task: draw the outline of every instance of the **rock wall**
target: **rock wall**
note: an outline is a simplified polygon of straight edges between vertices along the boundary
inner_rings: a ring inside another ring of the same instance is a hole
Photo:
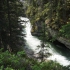
[[[57,40],[63,44],[68,48],[70,49],[70,41],[67,39],[63,37],[59,37],[58,35],[58,31],[56,31],[48,27],[47,26],[48,31],[52,37],[56,37]]]

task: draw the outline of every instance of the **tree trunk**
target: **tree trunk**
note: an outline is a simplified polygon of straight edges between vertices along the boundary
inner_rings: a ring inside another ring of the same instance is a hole
[[[10,0],[7,0],[7,5],[8,17],[9,29],[9,48],[11,48],[11,47],[12,35],[11,25],[10,18],[10,13],[9,8],[10,10],[9,1]]]

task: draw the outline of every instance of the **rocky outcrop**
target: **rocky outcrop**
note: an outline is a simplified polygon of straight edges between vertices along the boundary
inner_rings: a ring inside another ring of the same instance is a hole
[[[62,37],[58,37],[57,40],[62,43],[68,48],[70,49],[70,41],[67,39]]]
[[[47,26],[48,31],[52,37],[56,37],[56,38],[59,42],[63,44],[68,48],[70,49],[70,40],[67,39],[63,37],[59,36],[58,35],[58,31],[52,29],[48,27]]]

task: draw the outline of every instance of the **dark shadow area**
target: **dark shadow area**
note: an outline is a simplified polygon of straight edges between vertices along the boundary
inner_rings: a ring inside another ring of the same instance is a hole
[[[66,56],[67,59],[70,60],[70,49],[69,49],[63,44],[56,40],[53,42],[54,47],[53,45],[53,48],[57,49],[55,50],[61,54],[61,55]]]

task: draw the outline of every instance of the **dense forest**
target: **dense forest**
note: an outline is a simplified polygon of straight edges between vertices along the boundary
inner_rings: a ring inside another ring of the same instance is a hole
[[[66,37],[66,38],[70,38],[70,34],[69,29],[70,31],[69,27],[70,29],[69,25],[70,27],[70,12],[69,14],[70,10],[70,1],[68,0],[58,0],[60,1],[56,0],[31,0],[33,1],[29,0],[27,1],[29,4],[27,7],[26,13],[29,18],[30,16],[30,19],[33,25],[35,26],[35,23],[41,23],[39,24],[44,23],[49,27],[60,32],[60,35]]]
[[[25,27],[21,25],[20,20],[19,22],[20,17],[19,19],[20,16],[24,17],[26,16],[31,22],[32,28],[31,32],[34,33],[34,32],[39,33],[37,32],[42,33],[40,32],[44,31],[43,38],[43,41],[48,40],[46,39],[50,39],[49,38],[48,34],[47,29],[50,28],[53,30],[58,31],[58,36],[61,36],[65,38],[70,42],[70,30],[69,32],[70,28],[70,0],[3,0],[5,1],[1,0],[0,1],[0,70],[70,70],[70,64],[69,66],[65,66],[61,65],[55,61],[52,61],[50,60],[46,62],[44,61],[39,62],[37,59],[29,58],[26,53],[24,49],[25,45],[25,41],[24,36],[26,36],[22,33]],[[42,56],[41,61],[43,58]]]
[[[10,52],[17,52],[19,50],[19,46],[22,47],[23,43],[20,43],[24,40],[19,36],[22,36],[21,31],[22,31],[22,27],[19,22],[18,20],[19,16],[23,15],[24,11],[23,12],[23,7],[22,3],[18,0],[13,1],[15,0],[11,1],[13,0],[4,0],[6,1],[1,0],[0,3],[0,9],[1,7],[0,14],[0,48],[4,48],[4,51],[8,49]]]

